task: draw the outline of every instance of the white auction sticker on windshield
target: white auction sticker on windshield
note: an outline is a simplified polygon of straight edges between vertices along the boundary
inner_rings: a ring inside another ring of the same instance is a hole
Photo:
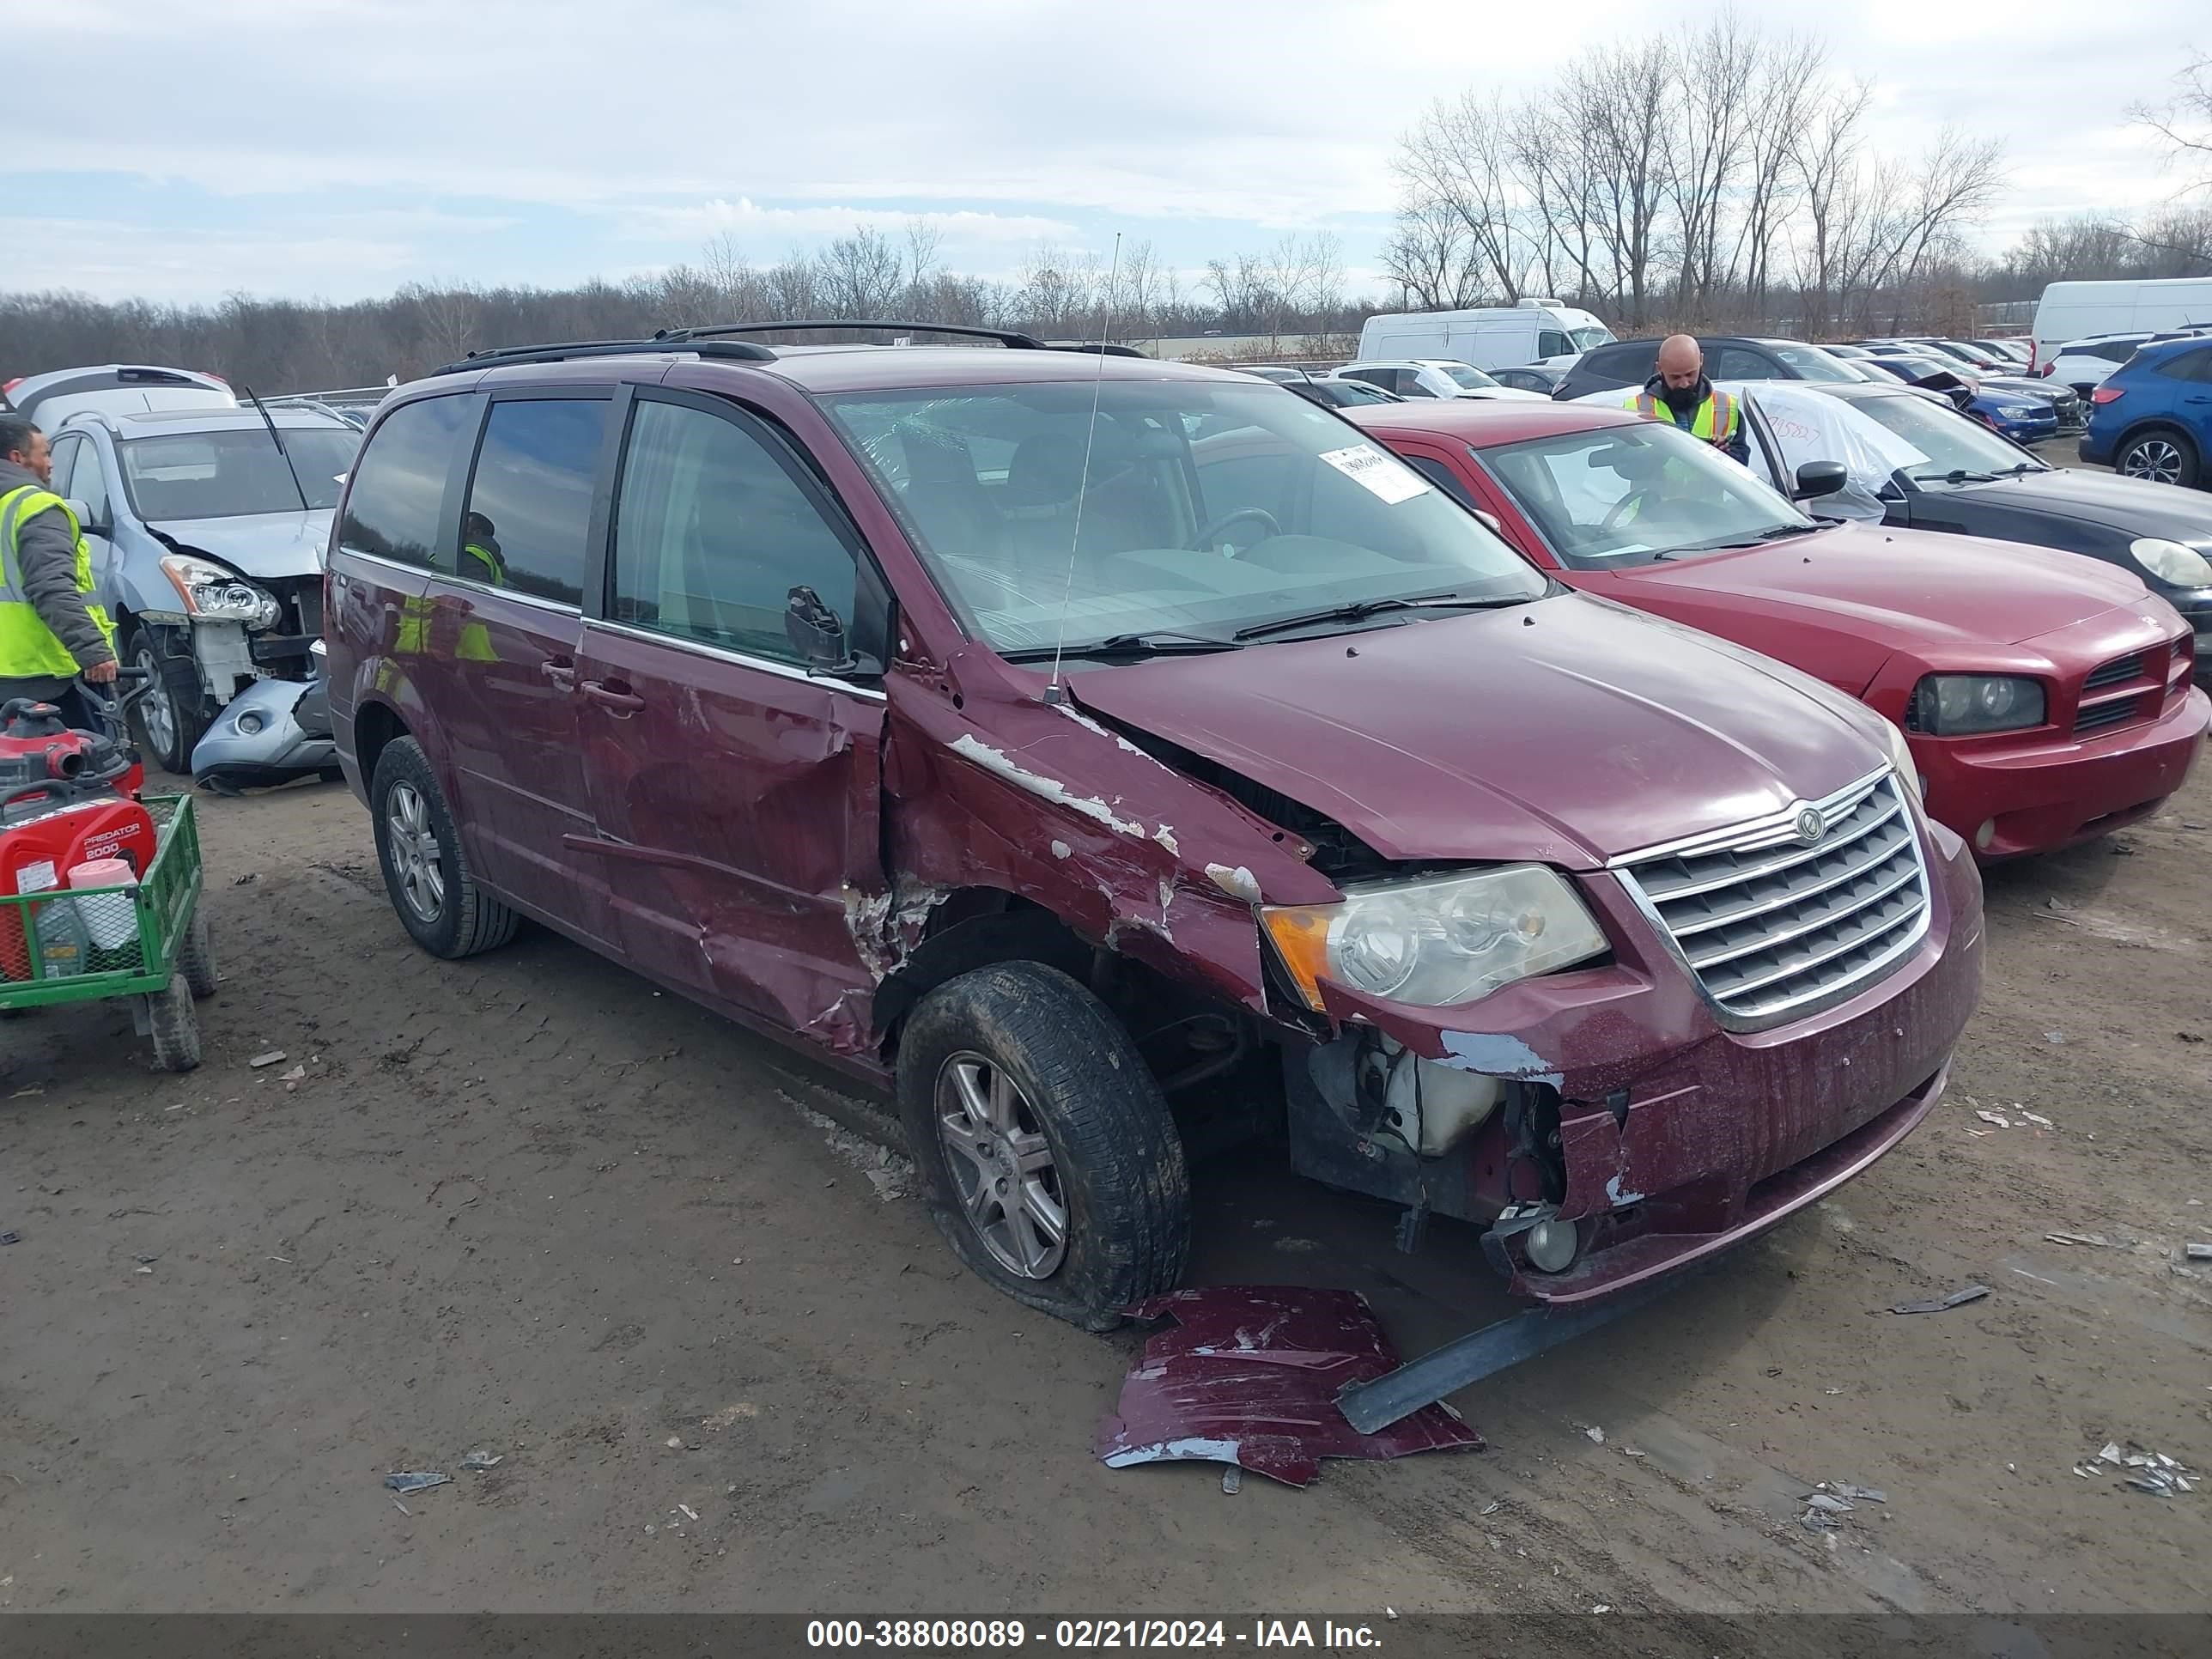
[[[1395,504],[1430,490],[1431,486],[1408,466],[1364,444],[1322,453],[1320,458],[1386,502]]]

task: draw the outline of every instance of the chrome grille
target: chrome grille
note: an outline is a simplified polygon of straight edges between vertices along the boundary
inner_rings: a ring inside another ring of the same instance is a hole
[[[1912,814],[1896,775],[1887,771],[1816,804],[1825,832],[1808,843],[1798,829],[1802,808],[1686,845],[1630,856],[1614,867],[1632,897],[1663,928],[1711,1001],[1741,1026],[1769,1023],[1808,1005],[1836,1000],[1896,965],[1925,932],[1929,911],[1928,878]]]

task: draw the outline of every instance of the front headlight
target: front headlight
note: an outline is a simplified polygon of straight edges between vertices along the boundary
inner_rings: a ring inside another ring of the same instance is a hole
[[[1516,980],[1556,970],[1602,954],[1609,948],[1605,937],[1563,877],[1541,866],[1521,865],[1412,881],[1383,883],[1347,889],[1342,902],[1308,907],[1261,907],[1261,920],[1305,1002],[1320,1009],[1319,980],[1324,976],[1365,994],[1422,1006],[1443,1006],[1471,1001]]]
[[[1925,800],[1925,783],[1918,771],[1905,733],[1897,726],[1885,720],[1883,727],[1891,760],[1899,775],[1906,783],[1916,797]]]
[[[1961,675],[1932,675],[1923,678],[1916,690],[1911,708],[1911,724],[1921,732],[1941,736],[1994,732],[2033,727],[2045,722],[2046,701],[2040,682],[2024,677]]]
[[[170,555],[161,559],[161,568],[179,594],[183,610],[197,619],[240,623],[250,630],[259,631],[275,625],[281,617],[281,606],[273,596],[220,564],[189,555]]]
[[[2212,562],[2200,551],[2179,542],[2162,538],[2141,538],[2131,542],[2129,551],[2133,558],[2147,571],[2171,585],[2189,587],[2212,586]]]

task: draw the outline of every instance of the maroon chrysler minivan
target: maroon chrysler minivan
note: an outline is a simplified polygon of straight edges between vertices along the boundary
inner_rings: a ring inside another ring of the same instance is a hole
[[[1180,1279],[1189,1232],[1187,1157],[1271,1138],[1308,1176],[1402,1205],[1407,1241],[1431,1212],[1478,1224],[1490,1261],[1526,1297],[1580,1303],[1717,1252],[1849,1180],[1927,1115],[1978,992],[1983,924],[1978,875],[1957,838],[1924,817],[1896,731],[1844,696],[1744,650],[1564,589],[1406,465],[1331,413],[1252,377],[996,335],[992,344],[767,346],[733,329],[484,353],[392,393],[369,428],[334,532],[325,616],[337,739],[402,924],[431,953],[455,958],[505,942],[525,916],[896,1096],[939,1225],[970,1267],[1025,1303],[1098,1328]]]

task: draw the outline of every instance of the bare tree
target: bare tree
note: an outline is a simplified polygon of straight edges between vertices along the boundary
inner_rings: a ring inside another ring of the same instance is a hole
[[[737,317],[736,309],[741,298],[753,284],[753,273],[732,234],[725,231],[711,238],[702,251],[701,272],[732,320],[751,320]]]
[[[1668,70],[1673,107],[1659,131],[1668,197],[1673,210],[1678,259],[1676,313],[1685,322],[1700,319],[1705,302],[1723,275],[1717,267],[1722,217],[1741,168],[1746,140],[1738,100],[1752,76],[1755,44],[1732,12],[1724,12],[1696,32],[1686,32],[1674,45]]]
[[[882,231],[862,224],[848,235],[832,240],[816,263],[823,298],[836,314],[853,318],[884,317],[895,310],[905,283],[905,269],[900,254]]]
[[[925,293],[937,271],[942,234],[938,226],[918,216],[908,219],[904,229],[906,246],[906,287],[911,301]]]
[[[1803,209],[1796,265],[1806,332],[1814,338],[1824,338],[1843,306],[1853,251],[1868,205],[1863,199],[1860,159],[1863,123],[1874,97],[1871,85],[1862,82],[1826,88],[1814,96],[1792,145],[1790,158]]]
[[[1440,203],[1411,199],[1400,208],[1393,234],[1380,253],[1382,269],[1401,289],[1401,303],[1422,309],[1459,308],[1474,304],[1482,296],[1482,277],[1477,268],[1477,253],[1459,216]]]
[[[2174,76],[2178,89],[2170,100],[2160,106],[2135,105],[2129,109],[2131,118],[2149,126],[2166,144],[2172,161],[2186,168],[2192,174],[2184,191],[2212,190],[2212,55],[2201,54]]]
[[[476,335],[484,304],[477,290],[456,282],[443,284],[417,283],[404,286],[396,296],[412,311],[416,329],[433,358],[441,362],[458,360],[480,342]]]
[[[1773,276],[1778,242],[1800,198],[1800,180],[1793,151],[1817,97],[1816,88],[1826,61],[1826,47],[1812,37],[1787,37],[1765,43],[1760,72],[1747,94],[1744,196],[1736,250],[1730,255],[1731,273],[1740,270],[1741,284],[1749,303],[1763,316]]]
[[[1510,119],[1501,102],[1469,90],[1455,100],[1437,100],[1403,140],[1395,164],[1409,209],[1442,210],[1457,220],[1487,284],[1509,303],[1519,298],[1527,266],[1526,215],[1518,198]]]

